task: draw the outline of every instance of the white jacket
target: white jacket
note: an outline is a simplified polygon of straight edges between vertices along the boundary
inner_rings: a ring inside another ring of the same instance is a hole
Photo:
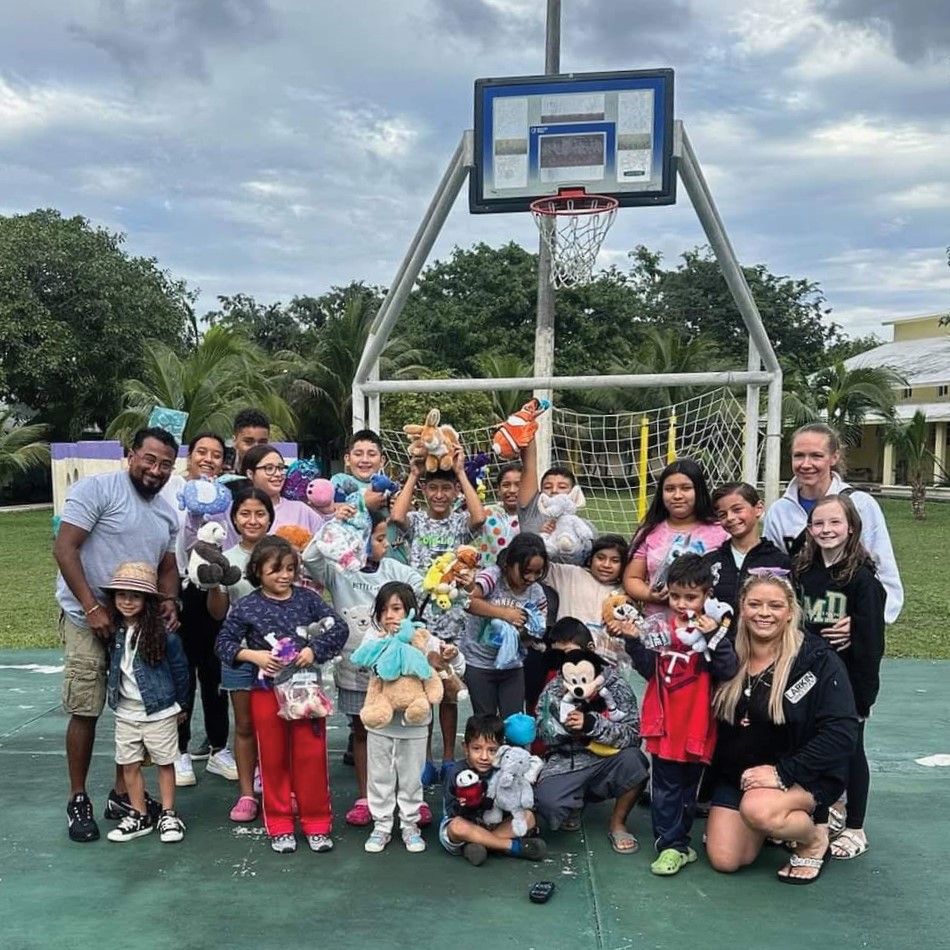
[[[884,515],[877,501],[867,492],[856,490],[849,496],[862,520],[861,542],[875,561],[879,579],[886,590],[885,621],[893,624],[900,614],[904,599],[903,589]],[[784,494],[769,507],[764,518],[763,535],[784,551],[791,553],[793,542],[806,529],[808,516],[799,503],[797,479],[792,478]],[[851,487],[832,471],[832,481],[827,494],[833,495]]]

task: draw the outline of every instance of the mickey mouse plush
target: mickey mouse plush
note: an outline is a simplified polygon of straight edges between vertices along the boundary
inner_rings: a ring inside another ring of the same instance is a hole
[[[583,732],[590,733],[596,715],[610,719],[623,718],[610,691],[604,685],[603,670],[605,663],[599,655],[587,650],[571,650],[565,654],[560,673],[564,688],[560,706],[560,719],[563,724],[571,712],[579,711],[584,714]],[[619,749],[593,741],[587,748],[598,755],[613,755]]]

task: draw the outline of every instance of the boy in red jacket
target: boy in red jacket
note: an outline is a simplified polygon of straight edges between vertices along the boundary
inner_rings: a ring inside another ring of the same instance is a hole
[[[680,555],[671,565],[667,581],[669,593],[669,643],[647,649],[635,627],[626,630],[628,651],[638,672],[647,680],[641,715],[641,735],[652,758],[651,812],[658,856],[650,868],[656,875],[672,875],[697,858],[696,851],[689,846],[698,786],[714,751],[716,730],[711,701],[716,682],[733,678],[739,665],[727,628],[703,613],[705,602],[712,594],[713,580],[710,568],[699,554]]]

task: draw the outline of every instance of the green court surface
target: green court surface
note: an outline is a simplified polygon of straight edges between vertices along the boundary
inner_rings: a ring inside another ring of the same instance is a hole
[[[815,886],[791,888],[774,879],[783,851],[767,848],[753,868],[733,876],[718,875],[703,860],[667,880],[649,874],[649,810],[636,808],[630,823],[644,850],[632,857],[613,854],[605,834],[606,805],[588,808],[580,833],[547,835],[550,853],[542,864],[497,857],[478,869],[441,851],[434,827],[427,829],[428,852],[408,855],[397,840],[382,856],[362,852],[365,830],[346,827],[341,814],[353,799],[354,773],[339,762],[347,731],[341,721],[331,723],[331,784],[338,813],[333,853],[273,855],[260,827],[233,826],[227,818],[235,786],[199,770],[198,786],[180,791],[179,808],[189,826],[184,843],[164,846],[155,835],[120,845],[103,840],[86,846],[68,842],[64,812],[67,788],[62,742],[66,720],[59,707],[60,657],[56,651],[0,651],[0,949],[5,950],[253,948],[326,948],[408,947],[459,950],[494,947],[551,950],[701,947],[705,950],[756,948],[893,948],[950,946],[950,820],[950,769],[916,764],[918,758],[950,752],[950,663],[904,660],[885,662],[883,697],[866,732],[873,782],[869,823],[870,851],[853,862],[833,862]],[[99,816],[112,778],[111,718],[102,721],[89,785]],[[558,888],[548,905],[531,905],[526,896],[531,882],[553,880]],[[438,816],[438,797],[430,790],[429,798]]]

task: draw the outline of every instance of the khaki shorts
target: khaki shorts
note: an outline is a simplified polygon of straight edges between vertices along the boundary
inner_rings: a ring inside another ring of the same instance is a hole
[[[146,761],[146,752],[155,765],[172,765],[179,757],[178,720],[177,714],[159,720],[139,722],[116,718],[115,723],[116,765],[128,765]]]
[[[76,625],[62,612],[60,618],[60,634],[65,647],[63,690],[63,707],[66,713],[82,717],[97,718],[101,715],[106,701],[108,658],[108,643],[95,636],[90,629]]]

